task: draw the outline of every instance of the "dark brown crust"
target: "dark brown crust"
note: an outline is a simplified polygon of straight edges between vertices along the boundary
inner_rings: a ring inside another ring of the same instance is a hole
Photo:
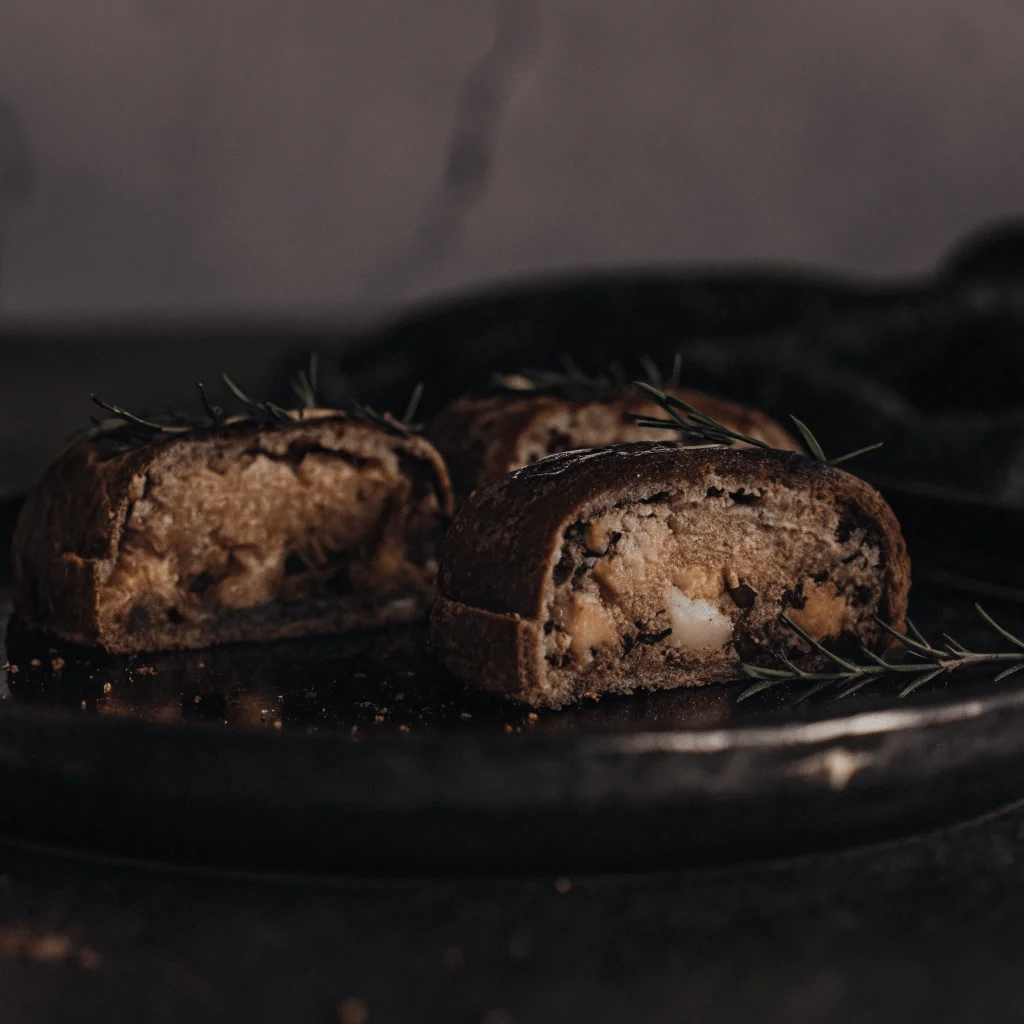
[[[160,439],[106,459],[102,442],[77,441],[64,448],[29,495],[16,523],[12,544],[13,606],[22,624],[85,645],[100,645],[109,651],[126,652],[151,648],[136,643],[130,635],[108,635],[101,629],[100,600],[104,572],[117,556],[122,530],[132,504],[142,494],[147,472],[158,459],[168,463],[194,444],[259,437],[268,431],[252,423],[238,423],[218,429],[199,429]],[[445,464],[433,446],[419,436],[400,437],[374,425],[333,414],[274,429],[274,434],[285,439],[310,437],[315,441],[327,424],[346,426],[342,437],[371,434],[379,437],[380,442],[430,466],[443,517],[452,515],[453,495]],[[242,640],[271,639],[332,630],[323,616],[314,622],[292,621],[268,628],[262,636],[251,635],[253,629],[239,624],[207,639],[197,636],[177,646],[191,647]]]
[[[746,448],[695,448],[660,442],[642,442],[553,455],[476,491],[456,515],[445,542],[439,579],[439,596],[432,619],[433,642],[447,665],[460,677],[496,691],[534,703],[545,671],[540,650],[545,588],[566,527],[575,520],[578,508],[608,493],[625,490],[638,496],[662,490],[667,482],[696,482],[709,473],[740,476],[752,488],[777,480],[855,505],[878,526],[885,563],[884,599],[890,625],[903,630],[910,583],[910,564],[903,538],[893,513],[879,493],[860,478],[792,452]],[[514,684],[506,661],[514,649],[517,653]],[[488,617],[503,619],[503,628]]]
[[[494,461],[508,466],[512,464],[519,439],[538,415],[553,407],[571,403],[551,396],[503,394],[481,397],[461,397],[450,404],[427,426],[427,436],[444,456],[458,500],[462,500],[477,487],[495,478],[486,471],[487,449],[493,442],[498,448]],[[493,422],[488,424],[488,414],[493,415]]]
[[[521,438],[539,418],[558,410],[579,410],[591,405],[602,405],[622,414],[644,412],[659,416],[663,415],[652,402],[630,392],[611,399],[581,401],[543,394],[505,392],[482,397],[463,396],[448,405],[428,427],[427,435],[446,460],[457,497],[461,501],[476,488],[520,467],[515,456]],[[803,451],[802,447],[782,426],[765,414],[736,402],[691,389],[679,388],[670,393],[743,433],[757,432],[773,446],[794,451]]]
[[[540,687],[543,668],[540,658],[541,642],[539,621],[476,608],[439,596],[435,602],[431,617],[432,635],[441,652],[447,668],[458,678],[469,681],[477,679],[483,665],[487,673],[485,688],[514,699]],[[458,639],[453,643],[448,641],[453,637]]]

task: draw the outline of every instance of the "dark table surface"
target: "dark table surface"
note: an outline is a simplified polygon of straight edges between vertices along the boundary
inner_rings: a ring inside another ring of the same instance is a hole
[[[0,842],[0,1022],[273,1022],[526,1024],[530,1022],[885,1022],[1011,1021],[1024,1018],[1024,807],[969,824],[891,844],[773,863],[640,875],[496,878],[287,878],[187,872],[180,869],[97,860]],[[239,379],[256,380],[275,363],[281,344],[272,334],[251,342],[241,336],[213,350],[200,339],[148,346],[144,359],[130,336],[102,346],[32,339],[5,346],[0,387],[8,413],[1,431],[0,491],[23,487],[62,435],[88,412],[69,409],[74,396],[105,387],[116,400],[143,402],[172,374],[177,379],[241,364]]]
[[[246,1022],[502,1024],[537,1022],[874,1022],[1012,1021],[1020,1019],[1024,938],[1024,810],[1016,809],[987,820],[896,844],[770,864],[654,875],[480,879],[312,880],[203,876],[73,859],[27,849],[0,847],[0,1019],[7,1024],[58,1022]]]

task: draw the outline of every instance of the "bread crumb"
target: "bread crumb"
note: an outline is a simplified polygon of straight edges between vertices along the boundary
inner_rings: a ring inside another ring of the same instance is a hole
[[[514,731],[513,727],[510,724],[506,723],[503,728],[504,733],[507,735],[512,734]]]
[[[463,720],[470,720],[472,717],[471,713],[465,712],[461,712],[459,717]]]
[[[409,732],[409,726],[404,724],[403,724],[399,726],[399,731],[402,732]]]
[[[583,694],[583,698],[588,698],[596,702],[600,702],[600,695],[597,693],[592,691],[588,691]]]
[[[198,694],[193,697],[193,703],[198,705],[201,701],[202,699],[201,695]]]
[[[40,667],[42,663],[40,659],[36,658],[32,658],[30,661],[30,666],[34,668]]]
[[[554,885],[555,890],[560,894],[566,894],[572,890],[573,884],[569,878],[564,876],[560,876],[555,880]]]
[[[81,703],[81,708],[82,710],[86,710],[87,706],[87,704],[86,700],[82,700]]]
[[[369,1017],[369,1008],[363,1000],[353,997],[347,997],[339,1002],[337,1009],[338,1024],[367,1024]]]
[[[65,660],[60,657],[55,657],[51,659],[51,669],[56,674],[60,674],[65,666]]]
[[[532,723],[538,721],[539,717],[537,713],[530,711],[527,716],[528,720]]]
[[[382,715],[379,714],[375,716],[374,721],[376,724],[380,724],[384,723],[385,719],[386,718]]]
[[[282,720],[278,719],[274,721],[273,726],[276,729],[283,729],[283,724]]]
[[[155,668],[148,666],[139,666],[134,671],[136,675],[149,676],[155,676],[157,673]]]
[[[20,671],[19,666],[10,662],[7,662],[1,667],[12,674],[16,674]]]
[[[108,694],[112,692],[112,684],[109,682],[104,682],[102,689],[104,694]]]

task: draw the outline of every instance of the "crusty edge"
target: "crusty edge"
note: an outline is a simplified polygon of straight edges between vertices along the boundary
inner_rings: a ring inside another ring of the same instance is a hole
[[[509,698],[528,701],[544,686],[540,661],[542,648],[539,621],[522,619],[519,615],[500,614],[473,607],[438,596],[431,615],[431,633],[436,650],[444,663],[457,678],[478,681],[478,685]]]
[[[89,645],[99,643],[99,594],[102,572],[116,550],[129,505],[129,495],[133,480],[141,479],[162,445],[149,445],[107,462],[99,462],[91,444],[79,441],[64,448],[29,495],[18,517],[12,540],[12,602],[19,620],[29,628],[44,630],[72,642]]]

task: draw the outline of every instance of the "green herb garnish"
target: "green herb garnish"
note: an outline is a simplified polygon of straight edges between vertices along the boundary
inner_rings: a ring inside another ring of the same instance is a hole
[[[913,676],[898,696],[905,697],[937,677],[961,668],[990,664],[1010,664],[993,681],[1001,681],[1024,668],[1024,639],[1015,635],[995,621],[980,605],[975,604],[976,611],[992,629],[1020,650],[1008,652],[981,652],[971,651],[947,634],[943,634],[944,646],[936,647],[907,619],[908,634],[902,634],[876,617],[880,626],[903,646],[911,661],[890,661],[860,645],[860,651],[866,660],[858,663],[839,656],[814,639],[784,612],[781,620],[819,654],[825,657],[832,667],[823,671],[809,672],[798,667],[786,655],[776,654],[781,669],[748,664],[740,665],[745,676],[758,681],[739,695],[738,700],[742,701],[776,686],[797,682],[812,683],[811,687],[799,698],[798,703],[829,686],[842,684],[837,700],[849,696],[868,684],[893,673]]]
[[[92,426],[81,435],[86,439],[105,441],[105,454],[114,456],[151,442],[160,436],[181,434],[191,430],[228,426],[229,416],[222,407],[213,403],[203,384],[199,382],[197,389],[202,415],[196,416],[173,410],[154,415],[138,415],[121,406],[106,402],[94,395],[90,396],[94,403],[111,415],[103,419],[91,417]],[[312,352],[308,364],[288,383],[301,403],[298,416],[270,400],[259,401],[249,396],[226,374],[221,376],[229,395],[240,407],[240,412],[230,417],[230,423],[257,425],[264,429],[274,429],[302,422],[302,411],[318,408],[318,356]],[[372,423],[404,437],[418,433],[423,425],[413,421],[423,392],[423,384],[415,388],[402,419],[398,419],[389,412],[380,412],[357,401],[338,411],[354,419]]]
[[[739,441],[766,450],[774,447],[764,441],[736,431],[720,423],[688,403],[647,382],[634,380],[634,386],[639,394],[652,400],[666,412],[667,418],[663,419],[637,414],[629,414],[630,418],[641,427],[675,430],[684,436],[686,440],[696,444],[713,444],[730,446]],[[882,447],[882,442],[867,446],[835,458],[828,458],[810,429],[795,416],[791,416],[805,443],[812,458],[824,465],[836,466],[855,457]]]

